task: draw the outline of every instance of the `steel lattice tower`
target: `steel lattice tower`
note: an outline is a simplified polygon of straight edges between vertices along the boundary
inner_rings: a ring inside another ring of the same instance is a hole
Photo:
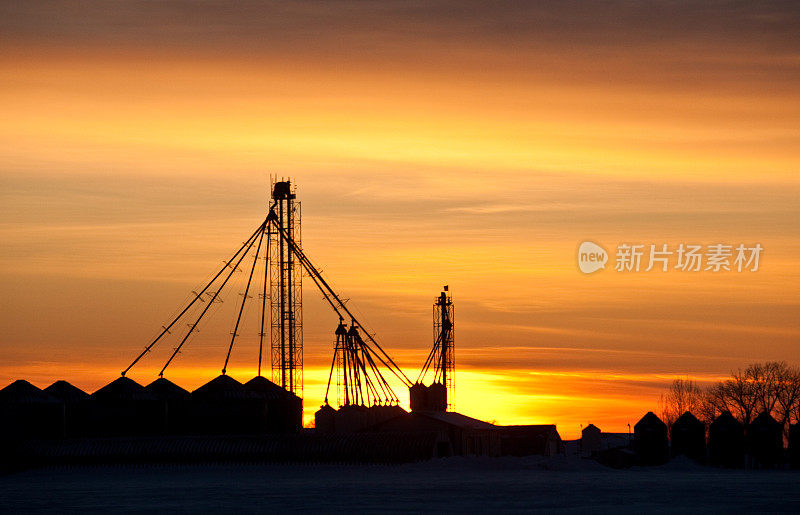
[[[435,371],[434,378],[440,378],[447,391],[447,409],[452,411],[454,404],[454,375],[455,370],[454,347],[454,311],[452,298],[448,292],[449,287],[445,286],[433,305],[433,329],[434,347],[439,346],[439,355],[435,363]]]
[[[296,260],[296,256],[290,245],[301,248],[300,203],[296,201],[296,192],[289,181],[274,182],[272,196],[275,206],[274,210],[279,231],[270,235],[270,283],[271,347],[273,382],[302,398],[303,390],[302,285],[302,267]],[[280,232],[289,238],[282,237]]]

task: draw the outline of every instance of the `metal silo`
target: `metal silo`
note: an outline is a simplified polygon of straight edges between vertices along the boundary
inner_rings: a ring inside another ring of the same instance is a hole
[[[670,430],[672,455],[675,456],[682,454],[699,463],[704,464],[706,460],[706,443],[705,424],[698,419],[690,412],[686,410],[672,425]]]

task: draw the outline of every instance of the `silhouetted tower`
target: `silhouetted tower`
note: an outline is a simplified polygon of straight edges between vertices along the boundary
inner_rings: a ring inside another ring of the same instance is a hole
[[[410,387],[411,407],[413,411],[421,410],[440,411],[452,410],[454,405],[454,314],[452,298],[448,292],[448,286],[444,286],[440,295],[435,301],[433,307],[433,335],[434,343],[415,384]],[[433,382],[429,387],[425,387],[423,383],[427,374],[432,368],[433,372]]]
[[[274,204],[275,222],[289,239],[282,237],[276,232],[270,235],[270,272],[271,344],[273,381],[299,397],[303,397],[303,381],[302,376],[303,354],[302,321],[302,268],[296,261],[296,254],[290,246],[295,245],[301,249],[300,212],[300,203],[296,201],[296,192],[289,181],[274,182],[272,196]]]
[[[448,292],[449,288],[446,284],[436,300],[433,311],[434,346],[438,340],[440,347],[440,354],[437,360],[435,372],[435,379],[439,377],[446,389],[448,410],[452,410],[454,405],[454,373],[455,369],[454,356],[454,312],[452,298]]]

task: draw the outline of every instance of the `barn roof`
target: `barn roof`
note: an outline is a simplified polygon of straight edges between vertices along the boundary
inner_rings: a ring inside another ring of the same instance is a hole
[[[191,396],[190,392],[165,378],[161,377],[146,386],[145,389],[157,398],[163,400],[188,400]]]
[[[27,381],[20,379],[8,385],[0,391],[0,402],[9,403],[55,403],[60,401],[54,397],[44,392],[40,389]]]
[[[412,415],[418,415],[423,417],[432,419],[455,426],[467,429],[489,429],[497,427],[492,424],[463,415],[459,413],[452,412],[430,411],[417,411],[412,413]]]
[[[63,401],[77,401],[89,399],[89,394],[77,387],[64,380],[58,380],[43,390],[46,393]]]
[[[544,437],[555,436],[560,439],[560,436],[557,431],[555,424],[546,424],[542,425],[519,425],[497,426],[494,427],[507,436],[540,436]]]

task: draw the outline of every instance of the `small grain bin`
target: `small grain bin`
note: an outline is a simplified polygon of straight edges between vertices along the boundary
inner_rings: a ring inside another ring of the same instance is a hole
[[[648,412],[634,427],[634,450],[636,454],[638,462],[643,465],[657,465],[665,463],[668,459],[668,447],[667,426],[652,412]]]
[[[741,423],[735,419],[729,411],[725,411],[714,420],[709,427],[709,460],[711,465],[732,468],[739,468],[744,466],[744,429]]]
[[[673,456],[684,455],[698,463],[704,464],[706,460],[706,443],[705,424],[698,419],[690,412],[686,411],[673,423],[670,430],[671,442],[671,451]]]
[[[772,468],[780,463],[783,451],[783,427],[767,412],[762,412],[747,426],[745,435],[746,447],[750,463],[753,468]]]

